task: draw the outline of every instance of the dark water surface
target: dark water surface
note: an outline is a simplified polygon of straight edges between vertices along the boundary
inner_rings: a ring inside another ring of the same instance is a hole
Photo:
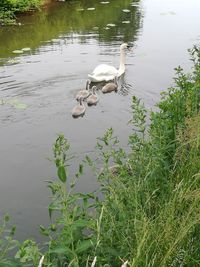
[[[60,2],[52,3],[45,11],[18,18],[22,26],[0,28],[0,200],[0,215],[6,212],[12,215],[14,221],[17,225],[19,237],[24,238],[33,235],[37,237],[37,225],[47,222],[47,209],[49,192],[46,188],[44,181],[55,177],[55,168],[46,158],[52,155],[51,147],[58,133],[63,132],[71,143],[71,151],[76,157],[70,169],[73,175],[80,160],[87,153],[93,156],[96,137],[101,136],[111,125],[119,137],[123,146],[127,145],[127,138],[131,130],[127,123],[131,117],[130,109],[131,97],[135,95],[141,98],[149,110],[160,99],[160,91],[164,90],[173,83],[174,67],[181,65],[188,71],[191,65],[187,49],[200,40],[200,0],[145,0],[137,2],[126,0],[112,0],[107,4],[94,1],[80,1]],[[126,74],[120,82],[120,89],[118,93],[103,95],[99,92],[100,101],[96,107],[87,108],[84,118],[75,119],[71,117],[70,111],[76,103],[74,97],[77,91],[85,86],[87,76],[98,63],[108,63],[118,67],[119,61],[119,45],[125,41],[131,43],[133,50],[127,54]],[[92,175],[84,175],[78,185],[78,189],[84,192],[92,190],[98,185]],[[11,51],[30,46],[31,50],[20,55],[16,55]],[[86,10],[94,6],[95,10]],[[108,28],[107,24],[114,24]]]

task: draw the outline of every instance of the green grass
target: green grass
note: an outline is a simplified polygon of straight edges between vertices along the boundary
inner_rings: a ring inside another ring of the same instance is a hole
[[[200,50],[195,46],[190,52],[194,64],[190,74],[185,74],[179,66],[176,70],[175,85],[163,94],[162,99],[158,104],[159,111],[151,113],[151,125],[146,127],[147,112],[139,99],[132,98],[132,111],[133,117],[130,123],[134,129],[129,139],[130,152],[126,153],[120,146],[119,140],[114,135],[112,128],[107,131],[103,137],[97,139],[98,162],[102,162],[100,168],[95,165],[96,159],[92,159],[87,156],[79,166],[75,177],[71,179],[67,169],[70,159],[69,144],[63,135],[59,135],[53,147],[53,161],[56,165],[58,180],[47,182],[52,194],[52,198],[48,208],[50,220],[49,227],[40,226],[40,233],[47,237],[47,243],[38,245],[34,240],[26,240],[22,244],[14,240],[15,227],[6,232],[9,217],[5,215],[0,232],[0,266],[38,266],[39,260],[44,255],[43,266],[91,266],[95,258],[97,266],[121,266],[123,262],[128,261],[128,266],[137,267],[200,266],[200,167],[200,118],[199,114],[200,96]],[[89,194],[75,193],[76,181],[81,178],[84,169],[89,166],[100,183],[99,191]],[[17,252],[15,258],[9,258],[10,252],[14,247]]]

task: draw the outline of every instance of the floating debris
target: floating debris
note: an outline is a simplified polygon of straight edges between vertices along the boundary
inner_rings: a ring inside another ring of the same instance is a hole
[[[20,63],[20,61],[14,58],[15,59],[11,59],[6,62],[9,64],[16,64]]]
[[[86,9],[90,11],[92,11],[96,9],[93,7],[89,8]]]
[[[21,102],[17,99],[12,99],[8,100],[0,99],[0,105],[2,105],[9,104],[17,109],[25,109],[29,106],[26,104]]]
[[[78,9],[76,10],[80,12],[85,10],[83,9],[85,8],[80,8]]]
[[[109,30],[111,28],[107,27],[104,27],[105,30]]]
[[[2,99],[0,99],[0,105],[2,105],[6,104],[6,101]]]
[[[60,42],[60,39],[53,39],[50,41],[55,42]]]
[[[133,3],[135,2],[131,3],[131,6],[134,7],[138,7],[139,6],[138,3]]]
[[[24,52],[27,52],[31,50],[31,48],[27,47],[20,49]]]
[[[99,3],[103,4],[109,4],[111,2],[107,1],[103,1]]]
[[[115,27],[117,25],[115,24],[110,23],[105,26],[109,27]]]
[[[23,52],[23,50],[15,50],[11,52],[17,54],[22,54]]]
[[[123,9],[122,11],[126,13],[129,13],[131,11],[128,9]]]
[[[100,28],[98,27],[93,27],[93,30],[98,30]]]
[[[5,102],[16,108],[17,109],[25,109],[29,106],[26,104],[21,102],[17,99],[10,99],[12,100],[7,100],[9,101]]]
[[[130,21],[122,21],[123,24],[130,24]]]

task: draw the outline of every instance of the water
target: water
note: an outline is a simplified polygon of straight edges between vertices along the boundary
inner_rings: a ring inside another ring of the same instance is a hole
[[[22,239],[32,235],[38,238],[38,225],[48,221],[47,208],[50,193],[46,188],[44,180],[55,178],[55,169],[52,163],[46,159],[52,155],[51,147],[58,133],[64,133],[71,145],[71,152],[75,157],[70,168],[71,174],[75,172],[79,161],[87,152],[93,157],[96,137],[102,136],[106,129],[112,126],[120,139],[122,146],[127,147],[127,138],[132,128],[127,123],[131,117],[130,107],[131,103],[131,96],[135,95],[141,98],[148,109],[153,109],[155,104],[160,98],[160,92],[173,84],[174,67],[181,65],[187,71],[191,66],[187,49],[198,43],[200,39],[200,22],[199,18],[200,4],[199,0],[169,0],[165,1],[155,0],[145,0],[138,2],[127,0],[112,0],[107,4],[88,0],[86,1],[54,2],[41,12],[20,17],[19,21],[22,26],[0,28],[0,98],[5,104],[0,106],[0,214],[7,212],[12,215],[12,221],[17,224],[18,236]],[[84,118],[75,119],[71,117],[70,111],[76,103],[74,97],[80,88],[84,88],[88,74],[98,63],[108,63],[117,67],[119,63],[119,46],[124,41],[132,44],[132,51],[127,53],[126,66],[126,73],[120,83],[120,92],[107,95],[99,94],[100,100],[96,107],[87,108]],[[85,192],[94,189],[97,185],[94,177],[86,173],[79,182],[77,190]],[[20,55],[16,55],[11,51],[30,46],[31,50]]]

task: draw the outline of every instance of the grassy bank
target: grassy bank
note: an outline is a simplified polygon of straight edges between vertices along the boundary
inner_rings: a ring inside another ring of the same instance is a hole
[[[40,5],[45,1],[42,0],[1,0],[0,3],[0,25],[12,25],[16,23],[16,14],[20,12],[25,12],[33,10],[38,9]]]
[[[176,70],[175,85],[162,94],[162,100],[158,103],[159,111],[151,113],[151,120],[150,127],[146,127],[146,119],[147,113],[141,102],[133,96],[132,103],[132,118],[131,123],[133,130],[129,138],[130,152],[126,152],[121,148],[118,139],[114,135],[113,130],[109,129],[102,138],[97,138],[98,161],[102,165],[97,167],[95,163],[97,159],[92,159],[87,156],[79,166],[74,178],[69,177],[67,169],[70,159],[69,144],[62,134],[58,137],[53,147],[54,162],[57,170],[57,179],[47,183],[52,195],[48,210],[50,219],[49,227],[40,226],[40,233],[47,237],[47,242],[39,245],[32,240],[27,240],[22,244],[14,240],[15,227],[8,231],[7,227],[9,218],[5,215],[0,231],[0,266],[111,266],[151,267],[179,266],[200,266],[200,208],[200,118],[199,114],[200,94],[200,50],[195,46],[190,52],[194,64],[190,74],[185,74],[179,66]],[[76,181],[81,178],[84,169],[89,166],[100,183],[99,191],[89,194],[75,193]]]

